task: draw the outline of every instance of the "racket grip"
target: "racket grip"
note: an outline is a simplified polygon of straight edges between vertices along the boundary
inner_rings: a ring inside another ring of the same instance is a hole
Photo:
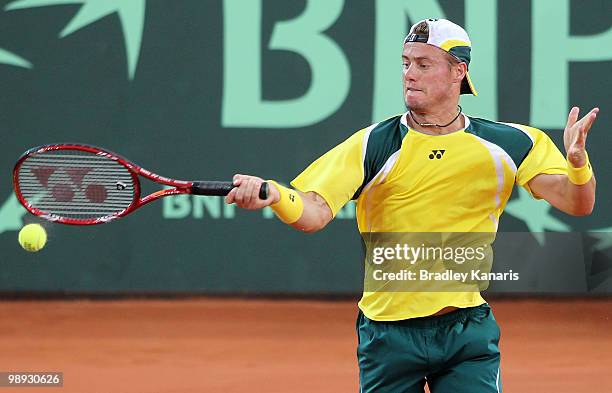
[[[268,182],[263,182],[261,185],[259,193],[259,197],[261,200],[265,200],[268,198],[269,194],[269,186]]]
[[[195,195],[222,196],[227,195],[234,187],[232,182],[210,181],[194,181],[191,189],[191,193]]]
[[[191,189],[191,193],[195,195],[222,196],[226,196],[234,187],[233,182],[207,181],[194,181]],[[269,186],[267,182],[263,182],[260,188],[259,194],[259,198],[263,200],[267,199],[269,194]]]

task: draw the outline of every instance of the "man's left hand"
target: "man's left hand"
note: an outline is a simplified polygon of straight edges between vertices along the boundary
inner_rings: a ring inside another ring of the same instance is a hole
[[[564,133],[564,143],[568,161],[575,168],[580,168],[586,165],[587,159],[585,147],[587,135],[596,118],[599,108],[594,108],[585,116],[582,119],[578,120],[579,112],[579,107],[573,107],[570,111]]]

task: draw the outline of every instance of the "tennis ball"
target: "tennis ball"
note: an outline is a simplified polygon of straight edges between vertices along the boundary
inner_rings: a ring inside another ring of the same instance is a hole
[[[36,252],[40,250],[45,246],[47,239],[47,235],[45,229],[39,224],[28,224],[21,229],[18,236],[18,240],[23,249],[30,252]]]

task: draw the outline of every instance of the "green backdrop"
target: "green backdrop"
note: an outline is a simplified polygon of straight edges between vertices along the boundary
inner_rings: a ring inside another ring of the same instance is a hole
[[[30,146],[61,141],[76,141],[106,147],[153,171],[174,178],[227,180],[235,173],[250,173],[288,183],[306,165],[356,130],[404,110],[401,94],[401,42],[411,23],[426,17],[446,17],[466,27],[473,41],[473,59],[470,70],[480,97],[463,97],[462,104],[467,114],[542,127],[562,148],[562,132],[570,106],[579,105],[584,112],[597,105],[602,111],[588,138],[588,149],[598,177],[597,205],[591,217],[571,218],[517,189],[502,217],[500,231],[522,232],[522,237],[499,238],[495,269],[522,269],[521,284],[499,285],[493,290],[514,292],[599,294],[612,292],[612,253],[611,228],[612,168],[607,157],[612,139],[612,77],[612,3],[607,0],[429,0],[103,0],[0,0],[0,114],[3,142],[0,146],[0,238],[0,292],[34,291],[99,293],[188,292],[217,293],[358,293],[362,286],[363,256],[351,204],[322,232],[306,236],[283,225],[268,212],[244,212],[225,205],[220,198],[181,197],[154,203],[112,224],[84,228],[45,224],[50,236],[48,247],[35,255],[22,251],[15,238],[24,223],[39,221],[20,207],[12,194],[11,169],[17,157]]]

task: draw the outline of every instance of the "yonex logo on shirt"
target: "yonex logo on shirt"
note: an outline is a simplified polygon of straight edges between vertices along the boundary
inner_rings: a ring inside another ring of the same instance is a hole
[[[445,150],[432,150],[432,152],[429,156],[429,159],[435,159],[433,158],[440,159],[441,159],[445,152]]]

